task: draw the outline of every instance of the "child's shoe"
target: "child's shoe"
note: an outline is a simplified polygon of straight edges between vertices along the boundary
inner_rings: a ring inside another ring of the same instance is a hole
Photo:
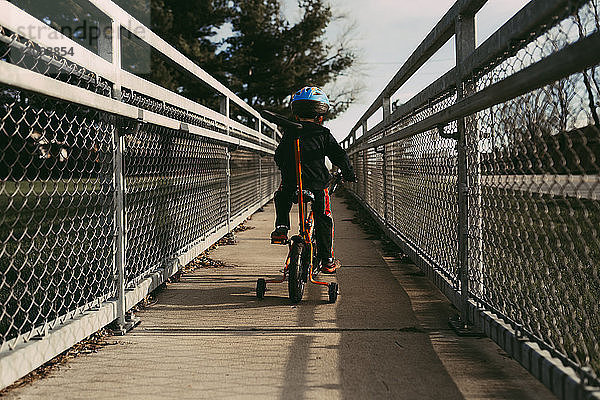
[[[271,234],[271,243],[274,244],[286,244],[288,241],[288,235],[287,237],[288,228],[284,226],[278,226]]]
[[[338,260],[336,260],[333,258],[330,258],[322,260],[321,271],[322,273],[327,274],[334,274],[336,271],[341,265]]]

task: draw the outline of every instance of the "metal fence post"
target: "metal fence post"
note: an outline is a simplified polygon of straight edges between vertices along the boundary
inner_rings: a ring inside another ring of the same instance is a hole
[[[367,201],[370,200],[368,194],[368,180],[369,176],[368,172],[368,149],[364,149],[362,152],[363,158],[363,190],[362,194],[363,196]]]
[[[114,165],[115,203],[116,244],[115,261],[117,276],[117,313],[118,317],[117,322],[118,326],[118,330],[123,330],[125,325],[125,315],[126,311],[125,296],[125,264],[126,260],[125,253],[126,246],[125,199],[125,184],[123,166],[124,137],[121,133],[120,118],[116,118],[116,122],[113,135],[114,149],[114,155],[113,159]]]
[[[262,200],[263,196],[264,198],[263,191],[263,186],[262,167],[262,157],[259,153],[259,163],[258,167],[259,171],[259,200]]]
[[[114,159],[116,208],[117,240],[116,263],[118,276],[117,283],[117,333],[123,334],[132,329],[139,321],[131,314],[127,315],[126,290],[126,260],[127,238],[126,193],[126,184],[124,167],[125,137],[121,118],[117,118],[113,137],[114,137],[115,156]],[[120,72],[121,68],[121,27],[120,23],[116,21],[112,21],[111,32],[111,41],[112,61],[115,71]],[[113,84],[113,98],[121,101],[122,97],[120,74],[116,73],[117,79]]]
[[[126,230],[125,197],[126,189],[125,185],[123,155],[125,147],[125,141],[122,129],[122,118],[113,116],[114,127],[113,134],[113,179],[114,185],[115,223],[116,240],[114,261],[116,269],[117,324],[116,331],[121,334],[126,331],[126,308],[125,291],[126,279],[125,274],[126,254]],[[112,62],[114,69],[117,73],[121,69],[120,36],[120,23],[113,20],[110,27],[112,36],[100,35],[98,42],[100,56]],[[114,81],[112,88],[112,98],[121,101],[121,86],[119,81]],[[106,32],[106,26],[101,32]],[[114,74],[118,77],[119,73]]]
[[[226,224],[228,233],[231,233],[231,177],[230,161],[231,159],[231,152],[229,147],[226,147],[226,214],[227,219]],[[230,102],[228,97],[222,97],[220,105],[220,112],[227,118],[226,122],[227,126],[227,134],[230,135]]]
[[[388,157],[387,150],[387,145],[383,144],[382,158],[383,156],[382,164],[383,172],[382,170],[383,182],[383,215],[385,223],[388,224],[388,193],[387,170],[387,161]],[[387,128],[391,113],[391,99],[388,97],[384,97],[382,106],[383,110],[383,118],[384,124]],[[384,137],[386,132],[385,127],[384,129],[382,137]]]
[[[230,102],[228,97],[222,97],[220,103],[220,113],[224,115],[228,118],[229,118],[230,114]],[[229,133],[229,123],[227,123],[227,128]]]
[[[258,201],[262,200],[263,196],[262,183],[262,157],[260,153],[258,153]],[[262,126],[260,118],[257,118],[256,121],[256,127],[255,125],[256,130],[259,134],[259,144],[262,144]]]
[[[465,118],[461,118],[457,120],[458,139],[457,143],[458,165],[458,206],[459,210],[458,223],[458,238],[459,272],[461,292],[461,315],[462,323],[466,325],[470,323],[468,312],[469,286],[469,273],[468,262],[469,258],[468,237],[468,197],[469,189],[468,185],[467,156],[467,140]],[[459,71],[461,63],[474,51],[476,44],[475,15],[459,15],[456,20],[455,24],[456,46],[456,63]],[[462,79],[458,73],[456,82],[457,88],[457,102],[465,96]]]
[[[227,200],[226,203],[227,225],[227,232],[231,233],[231,177],[231,169],[230,167],[231,153],[228,147],[226,150],[226,196]]]

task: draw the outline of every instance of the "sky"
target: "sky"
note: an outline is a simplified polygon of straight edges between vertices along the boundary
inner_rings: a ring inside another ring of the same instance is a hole
[[[455,2],[450,0],[330,0],[334,13],[346,14],[347,18],[345,24],[349,21],[355,24],[352,45],[358,49],[359,59],[351,74],[350,81],[340,81],[342,85],[358,82],[364,88],[359,99],[345,113],[326,124],[338,140],[345,138],[359,119],[422,40]],[[392,98],[404,102],[454,66],[454,37],[432,57]],[[477,15],[477,44],[482,43],[530,0],[490,0]],[[283,12],[292,21],[299,19],[297,0],[283,0]],[[338,24],[327,31],[328,39],[335,40],[344,27]],[[379,113],[367,122],[370,127],[376,124],[381,117]]]

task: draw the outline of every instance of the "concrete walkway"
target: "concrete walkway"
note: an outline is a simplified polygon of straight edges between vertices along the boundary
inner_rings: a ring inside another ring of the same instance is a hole
[[[554,398],[544,387],[488,339],[458,338],[446,325],[452,311],[448,302],[413,265],[403,263],[393,254],[385,254],[377,240],[370,237],[351,221],[354,214],[337,198],[333,206],[336,224],[336,254],[345,266],[337,274],[341,295],[335,305],[327,304],[327,290],[310,285],[301,304],[292,307],[287,298],[287,284],[271,285],[264,301],[257,301],[254,293],[256,278],[263,276],[276,276],[286,253],[286,247],[269,245],[268,238],[275,217],[272,203],[253,216],[248,225],[254,228],[238,234],[238,244],[220,247],[211,253],[211,257],[225,262],[229,267],[197,270],[159,294],[157,304],[138,314],[143,323],[127,335],[115,339],[118,345],[108,346],[96,354],[79,356],[46,378],[7,393],[9,399],[70,398],[115,398],[138,399],[163,398],[360,399],[546,399]]]

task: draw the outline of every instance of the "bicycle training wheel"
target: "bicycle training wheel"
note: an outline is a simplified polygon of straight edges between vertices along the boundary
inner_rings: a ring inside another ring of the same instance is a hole
[[[303,243],[294,240],[290,250],[290,260],[288,266],[288,287],[290,300],[294,303],[300,302],[302,298],[305,284],[302,272],[302,263]]]

